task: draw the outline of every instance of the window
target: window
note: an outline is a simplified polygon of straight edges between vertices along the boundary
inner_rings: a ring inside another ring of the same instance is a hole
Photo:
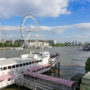
[[[31,64],[31,62],[28,63]]]
[[[0,68],[0,72],[1,71],[4,69]]]
[[[34,64],[34,61],[31,63]]]
[[[10,79],[9,77],[8,81],[12,80]]]
[[[18,63],[16,66],[17,67],[19,67]]]
[[[4,67],[4,70],[7,70],[7,67]]]
[[[25,74],[24,77],[26,76]]]
[[[37,63],[37,61],[34,62]]]
[[[25,66],[25,63],[22,65]]]
[[[3,80],[0,80],[1,83]]]
[[[41,62],[41,60],[37,61],[40,62]]]
[[[22,66],[22,64],[19,65]]]
[[[12,68],[15,68],[15,65],[13,65]]]
[[[28,63],[25,64],[28,65]]]
[[[11,69],[11,66],[8,66],[8,69]]]

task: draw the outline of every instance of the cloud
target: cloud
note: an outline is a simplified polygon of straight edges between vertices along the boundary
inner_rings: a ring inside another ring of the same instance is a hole
[[[39,29],[42,31],[49,31],[58,33],[59,32],[60,33],[64,32],[64,31],[69,29],[83,31],[90,31],[90,23],[81,23],[77,24],[68,25],[58,26],[39,26]],[[0,26],[0,30],[3,31],[20,31],[21,27],[19,26]],[[27,29],[36,29],[36,27],[34,26],[30,26],[26,27],[23,28]]]
[[[17,37],[14,35],[7,35],[6,38],[10,38],[11,39]]]
[[[75,24],[71,25],[63,26],[64,29],[68,29],[73,28],[71,29],[79,30],[83,31],[90,30],[90,23],[78,23],[80,24]]]
[[[3,31],[18,31],[16,30],[20,31],[20,27],[18,26],[0,26],[0,30]]]
[[[56,17],[62,14],[70,14],[70,11],[67,10],[68,4],[70,0],[0,0],[0,17],[4,18],[3,17],[7,18],[11,16],[23,16],[27,14],[31,14],[35,16],[45,16]]]
[[[79,40],[77,41],[89,40],[90,36],[90,23],[80,23],[78,24],[67,25],[59,26],[39,26],[40,31],[40,35],[45,35],[43,37],[47,39],[48,37],[48,39],[53,38],[54,40],[54,38],[58,40],[61,39],[64,41],[67,40],[67,41],[72,40]],[[18,26],[0,26],[0,30],[3,32],[4,31],[11,33],[11,37],[13,34],[15,38],[15,34],[17,38],[17,35],[19,35],[18,37],[20,38],[20,27]],[[34,26],[29,26],[29,29],[36,30]],[[26,26],[25,29],[26,31]],[[17,33],[19,34],[16,34]]]
[[[45,31],[49,31],[59,33],[60,34],[64,32],[68,32],[70,30],[78,32],[80,31],[81,32],[86,32],[84,33],[90,32],[90,23],[81,23],[77,24],[68,25],[60,26],[56,26],[52,27],[46,26],[40,26],[40,29]]]

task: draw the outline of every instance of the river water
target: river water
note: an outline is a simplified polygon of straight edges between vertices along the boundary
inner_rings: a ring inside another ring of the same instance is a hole
[[[85,72],[85,68],[84,70],[85,66],[85,62],[88,57],[90,57],[90,52],[88,51],[84,51],[83,52],[82,47],[52,47],[54,48],[44,49],[50,52],[52,54],[56,52],[60,53],[60,59],[59,57],[60,63],[60,77],[65,79],[69,79],[70,80],[72,76],[73,76],[78,73],[82,73],[83,75]],[[0,57],[4,57],[8,58],[13,57],[18,57],[22,54],[27,53],[30,51],[28,50],[18,50],[20,51],[16,50],[4,50],[0,51]],[[23,87],[19,87],[15,85],[13,85],[8,87],[4,89],[1,90],[30,90],[28,89]]]

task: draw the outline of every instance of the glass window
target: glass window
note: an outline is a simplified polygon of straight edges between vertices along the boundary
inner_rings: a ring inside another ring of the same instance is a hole
[[[0,72],[1,71],[4,69],[0,68]]]
[[[25,64],[28,65],[28,63]]]
[[[13,65],[12,68],[15,68],[15,65]]]
[[[10,79],[9,77],[8,81],[12,80]]]
[[[25,66],[25,63],[22,65]]]
[[[19,67],[18,63],[16,66],[17,67]]]
[[[22,64],[19,65],[22,66]]]
[[[4,67],[4,70],[7,70],[7,67]]]
[[[41,60],[37,61],[40,62],[41,62]]]
[[[34,61],[31,63],[34,64]]]
[[[11,66],[8,66],[8,69],[11,69]]]
[[[3,80],[0,80],[1,83]]]
[[[34,62],[37,63],[37,61]]]
[[[28,63],[31,64],[31,62]]]

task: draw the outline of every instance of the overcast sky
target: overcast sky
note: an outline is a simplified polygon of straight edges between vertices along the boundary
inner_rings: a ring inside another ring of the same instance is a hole
[[[20,26],[24,16],[29,14],[34,15],[39,24],[40,34],[41,39],[53,39],[59,41],[57,42],[72,41],[90,41],[90,0],[0,0],[0,30],[2,33],[3,38],[10,39],[15,39],[20,38]],[[29,19],[31,20],[27,20],[25,25],[29,25],[30,23],[32,26],[33,20]]]

